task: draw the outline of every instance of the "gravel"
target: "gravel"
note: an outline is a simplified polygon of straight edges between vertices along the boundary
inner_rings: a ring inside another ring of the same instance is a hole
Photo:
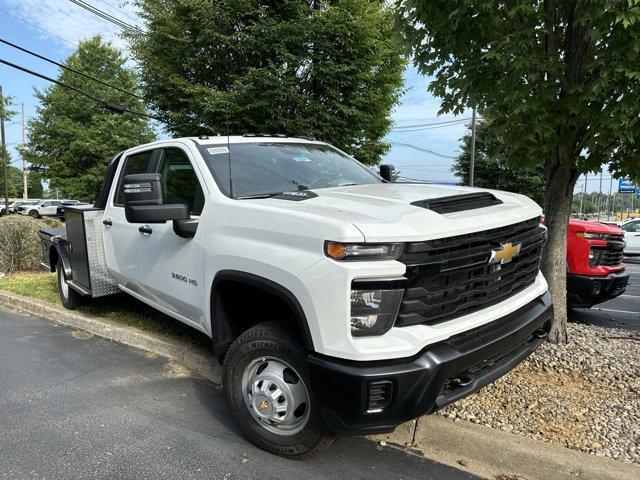
[[[528,359],[504,377],[473,395],[443,409],[440,414],[456,420],[465,420],[561,445],[599,456],[605,456],[640,464],[640,333],[627,330],[572,324],[568,325],[570,345],[553,345],[546,342]]]

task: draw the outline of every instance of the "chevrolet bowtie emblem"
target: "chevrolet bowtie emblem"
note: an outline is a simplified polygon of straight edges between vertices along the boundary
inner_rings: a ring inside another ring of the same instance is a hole
[[[514,257],[520,253],[521,248],[521,244],[506,243],[501,245],[500,249],[492,250],[490,259],[489,260],[489,264],[493,264],[497,263],[504,264],[509,263]]]
[[[268,402],[265,400],[263,400],[258,406],[259,411],[264,411],[268,406]]]

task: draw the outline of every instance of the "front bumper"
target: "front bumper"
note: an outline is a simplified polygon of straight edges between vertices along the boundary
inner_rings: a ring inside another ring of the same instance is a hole
[[[625,291],[629,278],[629,272],[623,270],[604,276],[591,276],[567,274],[567,301],[570,306],[575,307],[590,307],[621,295]]]
[[[392,431],[399,424],[433,412],[476,391],[505,374],[532,353],[541,343],[549,330],[553,312],[551,297],[548,292],[509,315],[472,330],[454,336],[446,340],[429,346],[414,357],[394,360],[366,362],[345,361],[316,354],[310,355],[308,359],[309,376],[314,399],[327,425],[335,433],[357,435]],[[379,411],[368,412],[371,381],[390,381],[389,405]]]

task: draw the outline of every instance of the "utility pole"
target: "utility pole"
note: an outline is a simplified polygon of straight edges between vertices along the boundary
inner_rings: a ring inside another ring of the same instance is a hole
[[[607,197],[605,205],[605,209],[607,213],[607,221],[610,221],[610,210],[611,210],[609,202],[612,197],[612,193],[613,175],[611,175],[610,180],[610,185],[609,194]]]
[[[0,138],[1,142],[3,170],[4,186],[5,208],[5,212],[9,212],[8,187],[8,177],[7,166],[5,134],[4,123],[4,114],[0,118]],[[4,100],[2,89],[2,86],[0,84],[0,107],[4,113]]]
[[[469,186],[472,187],[474,186],[474,179],[475,157],[475,153],[476,131],[476,107],[474,106],[472,110],[472,127],[471,146],[470,159],[469,182]]]
[[[599,188],[599,196],[598,207],[597,220],[599,223],[600,219],[601,209],[602,203],[601,198],[602,200],[602,180],[603,176],[602,169],[600,173]]]
[[[579,206],[578,219],[581,219],[582,217],[582,212],[584,196],[584,185],[581,190],[580,202]]]
[[[28,199],[28,188],[27,175],[26,160],[24,154],[22,156],[22,168],[23,190],[23,198],[24,200]],[[25,125],[24,108],[24,104],[25,103],[21,102],[21,146],[24,147],[25,143]]]
[[[583,189],[580,202],[579,213],[579,219],[582,219],[583,211],[583,204],[586,200],[585,195],[586,197],[587,185],[587,175],[585,172],[585,176]],[[586,214],[586,203],[585,206],[585,216]]]

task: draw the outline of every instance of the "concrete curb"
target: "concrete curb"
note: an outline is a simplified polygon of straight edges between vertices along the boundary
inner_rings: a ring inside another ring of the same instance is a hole
[[[409,447],[411,452],[474,474],[489,478],[495,478],[499,475],[518,475],[528,480],[583,479],[600,479],[631,480],[640,478],[640,466],[602,457],[596,457],[585,453],[531,439],[526,437],[463,421],[454,422],[444,417],[432,415],[401,425],[392,434],[371,436],[367,438],[398,448]],[[183,365],[196,374],[217,384],[221,384],[220,366],[210,350],[195,347],[187,341],[166,335],[143,331],[136,328],[122,325],[103,318],[71,311],[41,301],[0,290],[0,304],[51,320],[166,357]]]
[[[160,355],[180,363],[196,374],[216,384],[221,386],[221,376],[220,367],[211,350],[195,347],[188,341],[170,336],[141,330],[136,328],[124,325],[99,317],[72,311],[30,298],[0,290],[0,304],[31,314],[90,332],[96,335]]]
[[[417,421],[401,425],[392,434],[369,437],[378,442],[383,441],[391,445],[409,446],[416,453],[433,460],[466,470],[473,474],[489,478],[520,478],[528,480],[545,480],[588,479],[634,480],[640,478],[640,466],[604,457],[597,457],[586,453],[465,421],[454,421],[438,415],[420,417]]]

